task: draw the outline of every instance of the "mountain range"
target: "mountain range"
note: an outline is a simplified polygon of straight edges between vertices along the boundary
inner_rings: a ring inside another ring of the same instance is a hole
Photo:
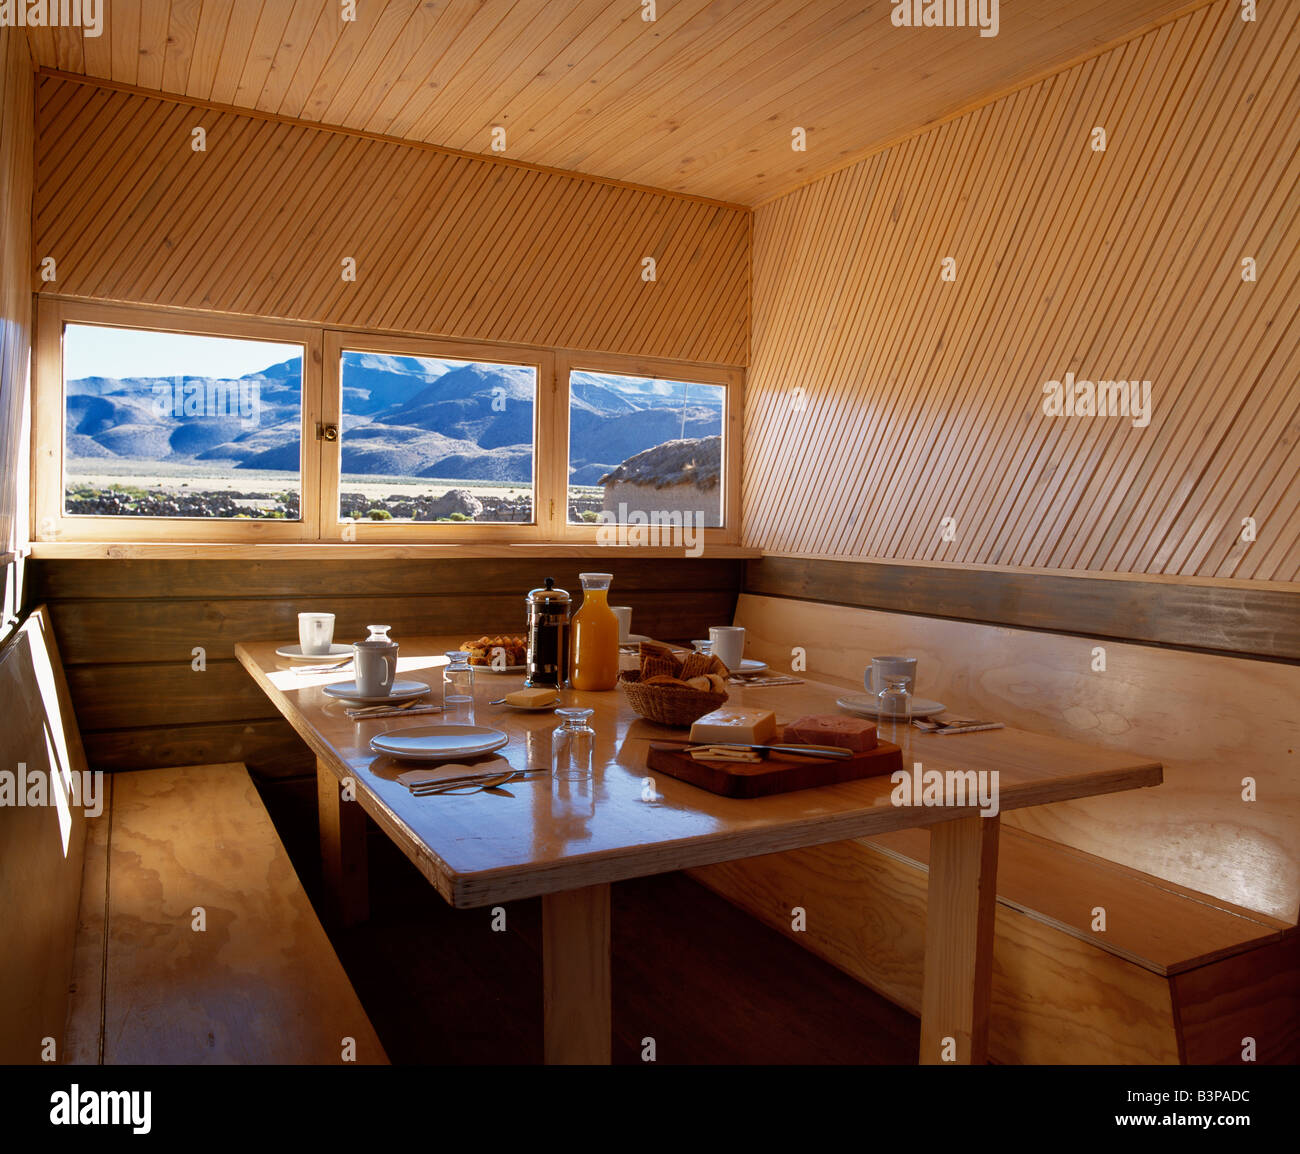
[[[532,476],[534,385],[532,370],[521,367],[349,352],[342,357],[342,474],[528,483]],[[134,461],[228,463],[233,469],[298,470],[301,414],[300,359],[296,358],[238,378],[85,377],[66,383],[66,441],[68,459],[126,458]],[[592,485],[626,459],[665,440],[719,435],[722,421],[723,388],[576,372],[571,383],[571,484]]]

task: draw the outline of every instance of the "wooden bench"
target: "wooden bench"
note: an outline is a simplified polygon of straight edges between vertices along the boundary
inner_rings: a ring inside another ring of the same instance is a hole
[[[806,649],[809,671],[861,693],[861,669],[872,653],[917,653],[925,696],[938,697],[959,714],[992,716],[1023,728],[1074,736],[1149,753],[1165,764],[1166,784],[1138,795],[1043,807],[1006,816],[1000,848],[990,1047],[995,1061],[1028,1063],[1241,1063],[1244,1038],[1254,1039],[1256,1061],[1295,1062],[1300,1056],[1300,941],[1295,916],[1297,893],[1293,711],[1300,675],[1296,667],[1108,643],[1113,680],[1100,686],[1086,677],[1091,640],[792,600],[742,595],[735,621],[748,629],[748,652],[787,670],[793,645]],[[695,878],[911,1011],[919,1013],[929,838],[920,830],[692,870]],[[1241,801],[1242,776],[1257,777],[1261,801]],[[807,910],[807,930],[790,932],[790,909]],[[1093,928],[1097,908],[1105,909],[1105,931]]]
[[[26,775],[52,772],[64,802],[45,807],[0,808],[7,835],[0,840],[0,887],[16,945],[1,961],[0,1061],[122,1064],[287,1063],[385,1063],[385,1053],[296,875],[244,765],[205,765],[103,775],[97,817],[86,817],[87,794],[71,787],[86,765],[46,612],[39,608],[0,652],[0,698],[17,706],[0,738],[0,769],[24,763]]]

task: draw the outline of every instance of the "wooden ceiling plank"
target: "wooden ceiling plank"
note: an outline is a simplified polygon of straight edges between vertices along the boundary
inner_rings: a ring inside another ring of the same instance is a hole
[[[234,11],[230,0],[204,0],[200,13],[184,89],[184,94],[203,100],[210,99],[215,79],[222,62],[229,24]]]
[[[390,123],[382,131],[392,135],[420,139],[411,130],[432,104],[438,100],[452,79],[490,37],[493,31],[510,14],[502,6],[486,4],[476,8],[465,22],[458,27],[454,36],[435,47],[436,59],[409,100],[397,110]],[[491,142],[484,142],[482,147],[471,151],[487,152]],[[510,12],[519,6],[511,3]]]
[[[392,55],[403,33],[424,9],[423,0],[405,0],[405,3],[390,3],[383,6],[375,17],[370,8],[358,8],[358,21],[364,13],[369,22],[360,27],[366,38],[345,73],[333,80],[327,91],[319,85],[310,94],[304,115],[325,123],[349,124],[349,113],[362,93],[372,87],[381,88],[389,68],[393,68]]]
[[[217,67],[211,83],[208,100],[232,106],[236,101],[241,79],[249,63],[264,8],[263,0],[234,0],[226,30],[225,37]]]
[[[359,108],[353,115],[361,128],[383,134],[401,135],[390,130],[404,108],[413,103],[424,90],[443,55],[474,17],[475,11],[470,5],[444,4],[435,10],[433,22],[421,20],[415,31],[424,30],[424,37],[394,80],[388,86],[374,111],[361,120]]]
[[[603,0],[573,0],[557,20],[551,16],[562,9],[559,4],[550,4],[545,11],[546,20],[539,29],[536,17],[519,28],[502,22],[479,55],[488,58],[486,67],[473,72],[467,67],[462,69],[411,131],[422,139],[452,147],[470,147],[481,142],[496,124],[507,129],[507,138],[516,131],[525,131],[529,125],[502,117],[501,109],[530,84],[548,84],[549,68],[573,41],[592,28],[607,30],[609,22],[599,20],[602,15],[619,12]]]
[[[330,20],[339,10],[330,5],[330,0],[293,0],[293,6],[274,51],[271,64],[259,90],[247,93],[254,98],[256,108],[261,111],[279,114],[287,93],[294,82],[300,62],[320,20]]]
[[[286,3],[271,5],[262,4],[250,44],[231,99],[233,105],[246,108],[258,108],[263,88],[274,64],[275,59],[294,9]]]
[[[360,20],[346,21],[342,19],[342,6],[335,0],[323,0],[320,14],[298,60],[291,80],[276,111],[281,115],[297,119],[316,119],[306,112],[309,97],[318,87],[328,89],[337,82],[363,43]]]
[[[167,91],[185,93],[195,40],[197,36],[202,0],[170,0],[167,43],[164,55],[162,88]]]
[[[170,19],[170,0],[143,0],[139,20],[139,41],[135,83],[141,87],[158,90],[162,89]]]
[[[98,41],[108,41],[111,54],[107,71],[102,74],[107,78],[120,79],[126,83],[137,84],[142,44],[141,25],[141,0],[114,0],[113,4],[105,6],[106,26]]]

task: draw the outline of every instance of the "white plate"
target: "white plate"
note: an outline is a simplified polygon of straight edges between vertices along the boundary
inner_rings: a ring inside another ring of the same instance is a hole
[[[848,711],[861,716],[874,717],[878,715],[877,703],[875,699],[864,694],[862,695],[850,695],[836,699],[836,704]],[[947,708],[944,704],[927,699],[913,698],[911,705],[911,713],[913,717],[928,717],[942,712]]]
[[[557,695],[557,698],[548,704],[535,706],[525,706],[517,705],[507,702],[501,703],[506,707],[513,710],[523,712],[537,712],[553,710],[562,706],[561,700]]]
[[[740,670],[730,672],[734,674],[738,673],[741,676],[752,676],[766,671],[770,668],[767,663],[752,659],[742,659]]]
[[[332,643],[328,653],[320,654],[303,654],[300,644],[287,645],[276,649],[276,655],[294,660],[321,662],[334,658],[353,655],[353,646],[339,643]]]
[[[372,751],[407,760],[439,760],[471,756],[496,750],[509,743],[507,735],[497,730],[479,726],[450,724],[414,727],[392,731],[372,737],[369,744]]]
[[[388,695],[378,696],[365,696],[360,693],[357,684],[354,680],[327,685],[322,688],[326,695],[345,701],[366,704],[399,703],[419,698],[430,692],[430,687],[423,682],[395,680]]]

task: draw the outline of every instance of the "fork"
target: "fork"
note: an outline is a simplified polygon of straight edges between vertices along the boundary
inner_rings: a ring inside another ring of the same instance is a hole
[[[468,795],[499,787],[533,774],[550,771],[535,769],[522,771],[516,770],[504,771],[488,775],[476,775],[422,784],[409,787],[412,796],[429,796],[439,794],[449,794]]]

